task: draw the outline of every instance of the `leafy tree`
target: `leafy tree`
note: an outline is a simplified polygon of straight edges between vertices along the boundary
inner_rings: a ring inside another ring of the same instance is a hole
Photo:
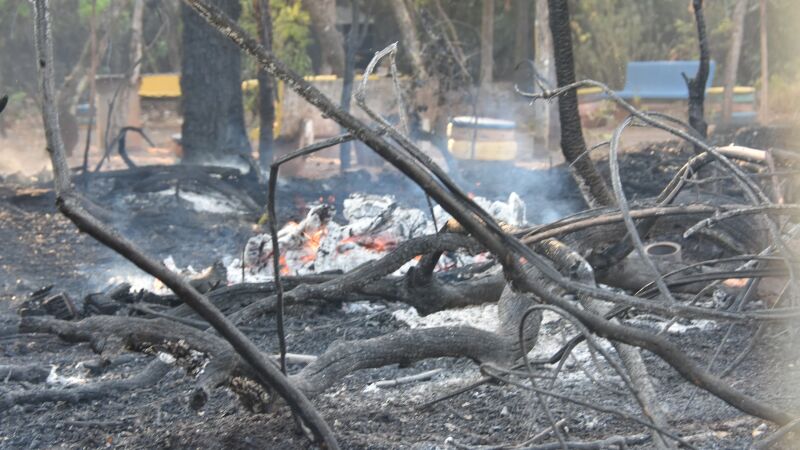
[[[311,20],[308,12],[304,10],[299,0],[270,0],[270,13],[272,20],[272,50],[289,68],[302,75],[311,73],[312,63],[308,48],[312,42],[310,26]],[[257,36],[256,16],[253,8],[252,1],[246,0],[242,2],[242,9],[241,23],[244,29],[252,36]],[[256,62],[250,61],[245,72],[247,77],[254,78],[258,69]]]
[[[295,71],[301,74],[310,73],[311,65],[311,59],[307,50],[311,42],[310,27],[310,16],[302,7],[301,2],[289,0],[272,0],[270,4],[273,20],[273,50],[279,58]]]

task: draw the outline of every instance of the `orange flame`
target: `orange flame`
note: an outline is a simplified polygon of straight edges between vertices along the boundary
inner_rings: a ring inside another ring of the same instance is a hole
[[[282,254],[279,259],[279,261],[280,271],[281,275],[290,275],[291,272],[287,264],[285,257]]]
[[[380,236],[370,239],[369,238],[368,242],[361,244],[366,248],[371,249],[379,252],[383,252],[388,251],[394,249],[397,245],[396,241]]]
[[[322,228],[312,233],[305,232],[304,236],[306,239],[303,250],[305,254],[300,258],[303,263],[309,263],[315,260],[317,255],[317,252],[321,244],[322,239],[326,234],[328,228]]]
[[[341,253],[345,253],[350,249],[347,249],[347,244],[355,244],[366,249],[378,252],[383,252],[392,250],[397,247],[397,242],[393,239],[388,238],[384,236],[351,236],[340,241],[336,249]]]

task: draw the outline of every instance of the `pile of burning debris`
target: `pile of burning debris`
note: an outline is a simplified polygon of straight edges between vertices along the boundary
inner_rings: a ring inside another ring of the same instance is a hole
[[[280,274],[286,276],[300,276],[318,274],[342,274],[387,255],[404,242],[437,233],[452,218],[438,206],[428,212],[402,206],[393,196],[385,195],[354,194],[344,201],[343,215],[348,222],[339,225],[334,219],[334,206],[328,202],[309,206],[305,218],[298,222],[289,221],[278,231]],[[116,274],[110,277],[105,288],[82,299],[75,299],[66,292],[47,286],[32,293],[19,309],[21,316],[51,315],[60,319],[71,320],[97,314],[115,314],[135,303],[174,307],[179,304],[168,288],[157,279],[140,275]],[[223,287],[231,287],[243,283],[263,283],[273,281],[274,275],[271,235],[266,233],[255,235],[248,240],[241,258],[231,255],[200,271],[191,266],[179,267],[171,255],[163,260],[164,266],[187,279],[200,292],[207,293]],[[511,193],[506,201],[492,201],[476,196],[475,201],[500,222],[516,229],[525,225],[525,202],[515,193]],[[475,254],[462,249],[444,254],[434,268],[437,273],[492,260],[487,252]],[[420,261],[420,255],[395,270],[394,275],[401,276]]]
[[[435,234],[451,217],[438,206],[431,211],[433,217],[422,210],[402,206],[391,196],[356,194],[344,200],[343,214],[348,223],[338,224],[332,219],[334,215],[333,204],[320,204],[312,206],[304,219],[299,222],[290,222],[278,232],[278,241],[280,248],[280,272],[284,275],[306,275],[315,273],[348,272],[365,263],[376,259],[395,249],[398,244],[413,238]],[[245,248],[243,262],[236,258],[227,265],[230,283],[273,279],[273,253],[271,235],[261,234],[250,239]],[[525,225],[525,204],[516,193],[511,193],[506,201],[490,201],[479,196],[473,199],[498,221],[517,228]],[[439,262],[439,271],[487,259],[485,255],[474,256],[458,252]],[[411,261],[398,270],[396,274],[404,274],[416,261]]]

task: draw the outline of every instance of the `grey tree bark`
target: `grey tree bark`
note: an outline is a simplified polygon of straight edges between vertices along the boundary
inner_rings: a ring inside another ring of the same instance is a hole
[[[274,95],[274,79],[264,70],[259,70],[257,75],[259,90],[259,164],[262,169],[268,170],[273,161],[274,134],[273,129],[275,118]],[[260,44],[268,51],[272,51],[272,20],[269,8],[269,0],[254,0],[254,4],[257,17],[257,25]]]
[[[237,161],[240,154],[249,154],[250,148],[246,133],[241,88],[241,57],[237,46],[220,35],[186,4],[181,5],[181,15],[183,25],[182,40],[183,44],[181,81],[183,119],[182,140],[184,161],[193,163]],[[237,20],[241,12],[240,2],[221,0],[208,2],[220,9],[232,19]]]
[[[480,35],[481,42],[480,53],[480,62],[479,81],[482,88],[486,87],[493,82],[493,68],[494,64],[493,55],[494,33],[494,0],[482,0],[481,26]]]
[[[351,27],[346,38],[346,47],[345,68],[341,98],[341,106],[343,110],[349,112],[353,89],[355,74],[355,60],[357,51],[361,46],[366,35],[367,29],[367,25],[361,23],[359,9],[359,2],[356,0],[350,0],[351,18]],[[349,169],[351,165],[351,153],[352,147],[351,142],[344,142],[340,144],[340,171],[343,173]],[[343,128],[342,133],[347,132]]]
[[[407,55],[418,78],[427,79],[427,73],[422,56],[422,51],[416,28],[404,0],[391,0],[389,4],[399,28],[402,36],[401,49]]]
[[[516,0],[514,4],[515,23],[514,52],[514,64],[519,63],[532,58],[533,41],[532,30],[533,19],[532,12],[532,2],[529,0]]]
[[[549,28],[549,19],[548,0],[536,0],[535,9],[535,49],[534,53],[536,70],[551,83],[556,84],[556,78],[552,35]],[[558,113],[559,98],[555,98],[550,101],[544,102],[538,102],[534,104],[534,112],[545,149],[549,151],[560,148],[560,127]]]
[[[768,108],[769,86],[768,53],[767,30],[767,0],[760,0],[760,40],[761,62],[761,91],[759,109],[759,120],[764,123],[768,118],[769,106]]]
[[[336,4],[335,0],[303,0],[303,7],[309,13],[311,20],[311,25],[321,49],[323,62],[322,73],[331,73],[341,77],[344,73],[345,57],[344,43],[344,39],[341,33],[336,29]]]
[[[735,7],[732,19],[733,25],[730,46],[726,59],[726,63],[724,83],[724,94],[722,112],[722,119],[723,123],[730,123],[732,115],[733,103],[733,91],[735,87],[740,57],[743,38],[744,24],[744,20],[747,12],[748,0],[738,0]]]

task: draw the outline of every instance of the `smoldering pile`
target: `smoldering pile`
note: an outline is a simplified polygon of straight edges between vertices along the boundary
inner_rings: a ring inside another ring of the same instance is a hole
[[[312,206],[303,220],[286,224],[277,234],[280,251],[279,263],[281,273],[288,275],[303,275],[336,271],[349,271],[362,264],[377,259],[393,250],[399,243],[417,237],[436,233],[451,217],[438,206],[427,212],[414,208],[403,207],[392,195],[353,194],[343,202],[343,216],[347,222],[342,224],[335,222],[333,205],[323,203]],[[230,283],[242,282],[242,275],[246,281],[259,281],[273,278],[273,245],[270,233],[262,233],[250,238],[245,247],[243,263],[238,257],[227,263]],[[526,224],[526,205],[516,193],[511,193],[506,201],[492,201],[479,197],[474,200],[496,219],[513,227],[520,227]],[[487,255],[456,254],[440,261],[440,270],[486,260]],[[412,261],[397,272],[403,273],[416,262]]]

